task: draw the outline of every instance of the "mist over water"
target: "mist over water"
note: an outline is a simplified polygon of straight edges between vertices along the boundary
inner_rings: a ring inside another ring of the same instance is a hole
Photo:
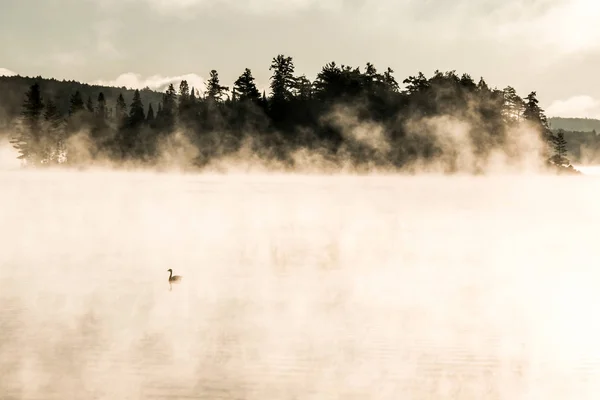
[[[597,177],[501,176],[496,177],[235,175],[28,171],[0,173],[0,243],[0,397],[10,399],[120,399],[165,398],[266,399],[597,399],[600,394],[600,324],[595,314],[600,299],[597,257],[600,194]],[[170,291],[167,280],[169,267],[184,280]]]

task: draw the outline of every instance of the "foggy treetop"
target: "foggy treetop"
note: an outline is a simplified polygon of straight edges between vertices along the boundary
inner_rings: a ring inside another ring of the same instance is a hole
[[[475,173],[481,168],[477,160],[484,159],[495,150],[502,149],[509,158],[523,157],[523,150],[515,147],[515,132],[534,131],[542,144],[541,155],[555,164],[567,165],[565,140],[562,132],[553,133],[533,91],[522,99],[511,86],[502,89],[490,88],[482,77],[477,82],[470,75],[436,71],[430,78],[419,72],[402,80],[403,90],[390,68],[381,71],[368,62],[363,68],[327,63],[312,81],[296,72],[292,56],[278,55],[272,59],[269,69],[271,73],[269,93],[259,92],[250,69],[243,69],[236,81],[230,84],[221,83],[217,70],[212,70],[204,88],[193,88],[185,81],[169,86],[165,93],[89,86],[73,82],[46,81],[36,78],[18,100],[22,112],[12,126],[14,146],[26,165],[87,164],[100,160],[121,163],[156,164],[165,148],[173,144],[174,138],[192,150],[189,162],[191,166],[204,167],[213,160],[246,152],[262,160],[273,161],[293,169],[299,152],[314,154],[334,164],[350,163],[357,168],[383,167],[401,169],[417,162],[443,160],[445,170],[451,172],[465,167],[462,159],[467,151],[474,161],[466,168]],[[14,90],[2,92],[3,103],[16,104]]]

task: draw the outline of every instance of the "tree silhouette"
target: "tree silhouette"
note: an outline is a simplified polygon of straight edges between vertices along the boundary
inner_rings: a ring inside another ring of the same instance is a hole
[[[156,121],[157,128],[163,133],[171,132],[175,127],[177,115],[177,95],[173,84],[169,84],[169,85],[164,95],[163,94],[162,104],[157,112]]]
[[[554,150],[554,155],[551,160],[556,164],[561,165],[570,163],[566,157],[567,153],[567,142],[564,136],[564,130],[560,129],[554,137],[553,135],[552,142]]]
[[[312,82],[305,74],[296,75],[293,58],[280,53],[270,61],[269,93],[259,90],[251,70],[247,67],[234,82],[229,96],[229,87],[222,84],[216,70],[211,71],[202,95],[184,80],[179,83],[177,92],[172,82],[163,94],[149,89],[136,90],[94,86],[72,81],[44,80],[40,78],[0,77],[0,107],[12,120],[21,110],[20,129],[12,129],[16,134],[12,141],[21,158],[31,165],[55,163],[62,157],[73,163],[77,155],[71,150],[60,150],[67,143],[89,143],[91,158],[107,157],[116,162],[131,160],[151,164],[156,158],[158,145],[176,131],[185,135],[198,154],[192,161],[197,166],[207,165],[213,159],[227,156],[243,148],[266,161],[275,160],[281,165],[293,167],[297,161],[296,155],[314,152],[326,160],[359,168],[377,165],[400,169],[415,162],[429,162],[439,158],[448,172],[456,171],[460,148],[448,146],[455,141],[451,128],[436,132],[429,122],[439,119],[464,123],[461,134],[475,158],[485,157],[513,142],[509,134],[513,128],[521,126],[536,129],[547,144],[547,153],[555,152],[551,162],[566,158],[570,137],[562,133],[553,135],[534,91],[522,99],[511,86],[501,89],[491,87],[482,77],[475,81],[470,74],[436,70],[427,78],[421,71],[402,80],[402,89],[390,67],[379,71],[370,61],[363,67],[338,64],[332,61],[324,65]],[[50,99],[45,106],[42,97]],[[479,168],[475,159],[472,168]]]
[[[206,83],[206,99],[213,100],[211,101],[219,102],[223,101],[223,98],[227,91],[229,91],[229,88],[220,84],[218,73],[216,70],[211,70],[209,79]]]
[[[70,97],[69,115],[73,115],[79,112],[84,110],[84,102],[81,94],[79,90],[78,90]]]
[[[25,95],[25,99],[22,108],[22,127],[17,134],[11,141],[12,144],[19,153],[18,158],[28,163],[34,165],[40,162],[42,157],[40,146],[41,144],[41,121],[44,105],[39,84],[34,83],[29,89]]]
[[[50,99],[47,99],[44,115],[45,126],[44,130],[45,134],[42,141],[42,156],[43,162],[50,164],[56,164],[64,161],[66,156],[65,135],[65,121],[56,103]]]
[[[149,124],[150,123],[153,121],[154,121],[155,115],[154,117],[154,112],[152,104],[149,104],[149,106],[146,118]]]
[[[246,68],[239,78],[235,81],[234,86],[233,92],[238,96],[236,100],[243,101],[252,101],[258,103],[261,97],[260,93],[257,88],[254,81],[255,80],[250,69]]]
[[[141,98],[139,90],[136,90],[131,104],[129,110],[129,114],[126,119],[125,125],[121,129],[117,138],[118,146],[121,152],[123,158],[129,158],[141,156],[143,152],[142,147],[143,147],[141,130],[145,123],[146,117],[144,111],[144,107]]]
[[[274,103],[283,102],[291,100],[293,96],[293,89],[295,86],[296,81],[294,75],[294,69],[295,69],[292,57],[279,54],[277,57],[273,58],[271,65],[269,69],[273,71],[271,78],[270,89],[271,87],[271,98]]]
[[[86,104],[86,109],[89,113],[93,113],[94,111],[94,106],[92,101],[91,96],[88,96]]]
[[[523,118],[534,126],[539,132],[541,139],[548,145],[544,152],[545,155],[549,155],[550,148],[553,143],[553,136],[548,124],[548,122],[543,110],[539,107],[536,92],[532,90],[526,98],[523,114]]]
[[[97,99],[97,105],[96,112],[99,120],[101,121],[105,121],[107,117],[107,110],[106,101],[103,93],[101,92],[100,92]]]
[[[116,101],[116,107],[115,105],[116,112],[115,116],[117,125],[117,127],[119,127],[123,125],[126,119],[127,113],[127,106],[124,99],[122,94],[119,94],[119,95]]]

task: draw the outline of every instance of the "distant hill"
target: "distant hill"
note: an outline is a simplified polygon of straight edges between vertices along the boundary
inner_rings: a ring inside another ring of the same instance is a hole
[[[553,117],[548,119],[548,121],[552,130],[555,131],[559,129],[562,129],[566,131],[577,132],[591,132],[595,130],[596,132],[600,132],[600,119],[580,118],[571,118]]]
[[[564,136],[567,142],[568,157],[575,163],[580,164],[589,164],[596,165],[600,163],[600,136],[597,134],[600,133],[600,120],[588,118],[564,118],[554,117],[548,119],[552,131],[556,132],[561,128],[564,132]]]
[[[134,89],[92,85],[71,80],[69,81],[64,80],[60,81],[53,78],[12,76],[0,76],[0,128],[6,126],[11,119],[20,115],[21,108],[26,92],[32,84],[36,82],[40,84],[42,92],[44,98],[53,98],[63,113],[67,113],[69,105],[69,97],[79,89],[85,102],[90,96],[95,104],[100,92],[104,94],[108,108],[113,107],[120,92],[128,106],[133,98]],[[550,117],[548,121],[552,130],[562,129],[571,132],[600,132],[600,119]],[[147,89],[140,90],[142,101],[146,109],[151,103],[155,110],[162,99],[162,93]]]
[[[21,109],[26,91],[36,82],[40,85],[44,99],[52,98],[64,114],[68,112],[70,96],[79,89],[85,102],[90,97],[95,105],[99,94],[103,93],[109,108],[113,108],[119,94],[122,94],[128,106],[133,98],[134,90],[123,87],[121,88],[93,85],[72,81],[49,79],[40,77],[0,76],[0,128],[7,127],[11,119],[20,115]],[[147,111],[150,102],[155,110],[162,98],[162,93],[153,91],[149,89],[144,89],[140,91],[143,103]]]

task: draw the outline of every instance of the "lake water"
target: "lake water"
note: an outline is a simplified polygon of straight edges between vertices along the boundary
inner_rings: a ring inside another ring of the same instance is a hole
[[[598,233],[600,226],[600,179],[593,177],[362,177],[129,174],[80,172],[58,173],[0,172],[0,399],[15,399],[596,399],[600,397],[600,347]],[[184,279],[170,291],[167,280],[169,267]]]

